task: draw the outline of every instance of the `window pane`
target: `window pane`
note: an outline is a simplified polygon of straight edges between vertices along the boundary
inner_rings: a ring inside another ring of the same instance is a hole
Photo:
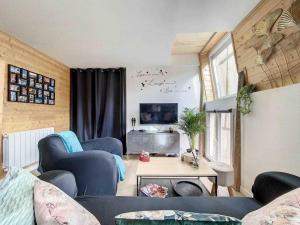
[[[218,161],[223,162],[229,165],[231,164],[231,137],[232,133],[231,129],[231,114],[227,113],[223,113],[222,115],[221,113],[221,124],[220,131],[221,135],[220,142],[220,152],[219,156]]]
[[[206,157],[212,161],[224,162],[229,165],[233,164],[232,163],[232,140],[233,134],[232,119],[232,113],[209,113],[207,116],[207,121],[206,144]]]
[[[216,160],[217,160],[218,139],[217,135],[217,114],[208,114],[208,122],[207,126],[209,131],[209,135],[207,140],[208,146],[207,144],[208,150],[206,156],[211,160],[215,161]]]
[[[218,98],[219,97],[224,97],[229,95],[236,94],[237,90],[238,75],[237,73],[236,66],[233,49],[233,46],[231,42],[228,42],[227,46],[222,46],[222,49],[215,55],[211,58],[212,61],[213,73],[216,85]]]

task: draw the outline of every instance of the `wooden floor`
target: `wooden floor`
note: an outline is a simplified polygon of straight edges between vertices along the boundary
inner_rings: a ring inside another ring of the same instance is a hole
[[[120,196],[136,196],[136,173],[137,169],[138,161],[137,157],[133,156],[129,156],[126,158],[124,158],[124,160],[126,168],[126,177],[124,181],[119,183],[117,195]],[[227,188],[222,187],[218,187],[218,196],[229,196],[229,194],[227,190]],[[202,183],[205,185],[208,190],[211,190],[212,184],[212,183],[205,178],[201,178]],[[234,192],[234,196],[244,196],[239,192]]]

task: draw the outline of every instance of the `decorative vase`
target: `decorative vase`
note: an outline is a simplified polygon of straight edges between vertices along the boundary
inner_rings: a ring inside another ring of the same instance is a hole
[[[187,149],[188,154],[189,153],[192,153],[193,157],[193,161],[192,163],[193,167],[197,168],[199,167],[198,160],[198,154],[196,154],[195,143],[195,136],[188,136],[190,147],[191,148]]]

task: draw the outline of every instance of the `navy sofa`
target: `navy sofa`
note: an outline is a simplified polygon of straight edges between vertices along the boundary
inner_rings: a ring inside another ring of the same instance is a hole
[[[105,196],[92,197],[86,196],[77,196],[76,193],[77,189],[74,177],[71,173],[64,171],[51,171],[44,174],[39,178],[57,186],[73,198],[93,214],[100,221],[101,225],[114,225],[114,217],[119,214],[132,211],[151,210],[179,210],[203,213],[213,213],[231,216],[241,219],[248,213],[259,208],[273,200],[277,197],[294,189],[300,187],[300,177],[285,173],[279,172],[269,172],[261,174],[257,177],[253,185],[253,198],[243,197],[173,197],[164,199],[144,197],[127,197]]]
[[[38,144],[39,152],[39,171],[42,173],[53,170],[62,170],[69,171],[75,176],[76,184],[78,189],[77,194],[78,196],[85,195],[91,195],[95,196],[104,195],[115,195],[117,190],[117,168],[113,153],[122,157],[123,147],[121,141],[117,140],[118,139],[108,137],[95,139],[82,143],[81,143],[84,150],[83,152],[76,152],[71,154],[67,153],[64,145],[60,137],[50,135],[40,140]]]

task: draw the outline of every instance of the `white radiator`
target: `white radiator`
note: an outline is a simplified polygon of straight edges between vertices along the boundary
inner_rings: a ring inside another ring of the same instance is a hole
[[[3,165],[4,169],[8,169],[10,166],[17,167],[25,167],[29,166],[38,162],[39,160],[38,144],[39,140],[45,137],[50,134],[54,134],[54,128],[52,127],[50,128],[46,128],[24,131],[20,132],[8,133],[3,135]]]

